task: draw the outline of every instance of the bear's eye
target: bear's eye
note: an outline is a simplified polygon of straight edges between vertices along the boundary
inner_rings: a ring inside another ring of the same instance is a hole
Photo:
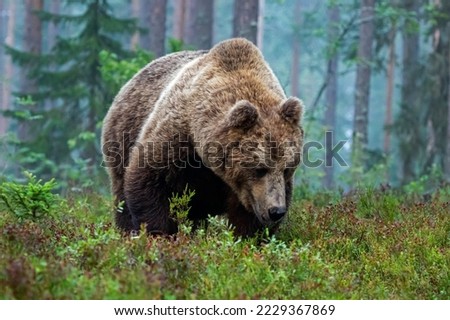
[[[257,178],[261,178],[265,176],[269,171],[267,168],[258,168],[255,170],[255,174]]]

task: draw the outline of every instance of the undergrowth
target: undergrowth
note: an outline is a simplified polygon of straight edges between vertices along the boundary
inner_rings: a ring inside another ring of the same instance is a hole
[[[42,182],[34,180],[34,184],[17,187],[17,192],[2,183],[1,194],[9,199],[16,193],[26,196],[31,190],[40,189],[34,205],[41,209],[39,218],[28,210],[14,209],[0,200],[0,298],[5,299],[448,299],[450,295],[450,210],[448,189],[434,193],[427,201],[390,191],[366,190],[339,197],[333,196],[331,201],[295,200],[288,218],[277,235],[265,240],[235,238],[232,229],[224,218],[216,217],[209,219],[207,228],[181,228],[176,237],[148,237],[144,234],[134,238],[120,234],[113,225],[111,200],[95,194],[70,196],[64,199],[52,194],[49,185],[44,191],[35,185],[45,186]],[[190,195],[175,197],[171,203],[172,214],[182,219],[186,214]]]

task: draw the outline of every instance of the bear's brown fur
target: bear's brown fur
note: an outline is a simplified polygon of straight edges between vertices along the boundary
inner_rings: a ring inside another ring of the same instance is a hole
[[[281,86],[259,51],[252,43],[243,39],[231,39],[218,44],[209,51],[198,51],[174,53],[156,60],[145,67],[123,87],[115,99],[104,121],[102,140],[104,159],[110,175],[116,204],[123,202],[122,208],[116,212],[116,224],[124,231],[139,230],[141,224],[145,225],[149,233],[173,234],[177,229],[176,222],[169,215],[169,198],[175,193],[181,193],[186,185],[195,191],[188,217],[195,221],[203,219],[210,215],[226,213],[238,235],[252,235],[267,226],[272,231],[277,228],[289,205],[292,192],[293,174],[301,159],[303,133],[300,124],[302,105],[298,98],[286,98]]]

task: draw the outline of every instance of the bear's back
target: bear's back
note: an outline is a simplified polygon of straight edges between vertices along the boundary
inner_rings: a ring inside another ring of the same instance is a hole
[[[115,98],[104,120],[102,138],[102,144],[113,142],[119,142],[120,154],[124,155],[122,168],[127,166],[128,162],[129,150],[137,139],[142,126],[146,119],[152,111],[161,93],[167,85],[176,75],[179,70],[190,61],[207,53],[207,51],[183,51],[164,56],[155,60],[146,66],[124,85]]]

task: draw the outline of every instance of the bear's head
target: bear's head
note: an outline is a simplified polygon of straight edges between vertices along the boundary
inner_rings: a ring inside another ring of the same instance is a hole
[[[303,131],[300,126],[303,109],[302,103],[299,99],[291,97],[280,101],[275,105],[256,105],[247,100],[238,101],[230,108],[222,121],[218,124],[214,131],[213,143],[204,150],[203,159],[209,166],[235,193],[240,202],[248,211],[253,212],[261,223],[266,226],[271,226],[279,223],[286,213],[291,191],[294,172],[301,160],[303,141]]]

